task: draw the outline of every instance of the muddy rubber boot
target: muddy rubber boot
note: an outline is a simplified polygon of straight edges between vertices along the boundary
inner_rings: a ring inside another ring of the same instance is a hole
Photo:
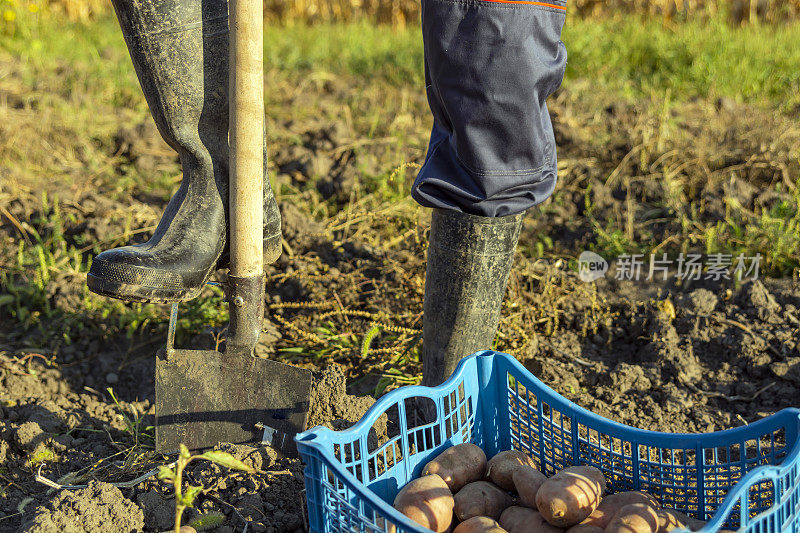
[[[125,300],[168,303],[188,300],[198,295],[215,268],[227,266],[228,145],[228,8],[226,0],[112,0],[144,94],[155,122],[165,141],[178,152],[183,171],[183,179],[179,189],[170,201],[151,239],[145,243],[105,251],[94,259],[87,280],[89,289],[97,293]],[[265,179],[265,224],[264,233],[265,263],[274,262],[280,254],[280,215],[269,182]]]
[[[423,385],[436,386],[448,379],[461,359],[483,349],[491,349],[499,321],[501,306],[521,229],[523,214],[501,217],[483,217],[450,210],[434,209],[432,216],[426,272],[423,327]]]

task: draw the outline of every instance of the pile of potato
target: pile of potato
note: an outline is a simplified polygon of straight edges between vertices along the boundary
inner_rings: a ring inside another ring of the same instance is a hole
[[[602,471],[590,466],[573,466],[565,468],[549,478],[536,469],[531,459],[523,453],[515,450],[501,452],[488,461],[481,447],[467,443],[448,448],[424,467],[421,477],[410,482],[399,492],[394,501],[394,507],[415,522],[437,533],[664,533],[678,528],[696,531],[706,524],[674,510],[661,508],[656,499],[643,492],[624,492],[603,497],[606,485]]]

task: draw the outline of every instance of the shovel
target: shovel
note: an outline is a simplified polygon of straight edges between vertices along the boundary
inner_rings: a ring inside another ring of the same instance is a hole
[[[305,429],[311,394],[311,372],[293,366],[255,357],[254,349],[259,339],[264,313],[265,277],[263,271],[263,151],[264,109],[263,68],[263,19],[262,2],[258,0],[230,0],[230,92],[230,189],[229,194],[231,267],[225,291],[230,312],[229,330],[224,353],[218,351],[177,349],[173,348],[177,314],[177,303],[172,308],[166,349],[159,353],[156,363],[156,403],[155,430],[157,451],[166,454],[177,452],[181,443],[194,451],[211,448],[223,442],[238,444],[258,442],[271,446],[286,456],[296,456],[295,434]]]

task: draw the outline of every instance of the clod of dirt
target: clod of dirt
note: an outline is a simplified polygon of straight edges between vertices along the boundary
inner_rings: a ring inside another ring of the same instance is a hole
[[[6,462],[8,456],[9,446],[8,442],[4,440],[0,440],[0,464],[2,464]]]
[[[355,160],[354,156],[351,152],[344,154],[334,162],[330,162],[324,155],[321,159],[323,164],[329,164],[328,168],[335,167],[333,172],[326,172],[327,177],[318,181],[317,188],[323,198],[327,200],[333,199],[337,200],[341,203],[346,201],[351,191],[358,180],[359,176],[358,172],[350,160]]]
[[[32,519],[21,527],[21,533],[76,533],[90,531],[97,533],[128,533],[142,530],[144,526],[144,517],[141,509],[125,498],[119,489],[110,484],[90,480],[88,487],[72,492],[68,491],[62,492],[49,502],[37,508]]]
[[[170,499],[164,498],[156,489],[152,489],[137,496],[136,500],[138,504],[143,510],[145,523],[149,526],[161,531],[167,530],[173,526],[175,514],[175,504],[174,499]]]
[[[39,425],[42,431],[49,433],[54,433],[59,431],[64,426],[56,414],[59,410],[59,407],[55,401],[47,399],[39,401],[35,404],[29,406],[24,412],[27,420],[35,422]]]
[[[640,366],[621,362],[609,376],[610,383],[613,388],[619,391],[621,395],[631,390],[644,391],[650,390],[652,384],[649,378],[645,374],[644,369]]]
[[[708,315],[716,309],[719,299],[714,293],[707,289],[700,288],[693,291],[686,297],[686,304],[691,307],[696,314],[701,315]]]
[[[29,421],[20,425],[15,434],[15,443],[23,449],[30,451],[35,449],[37,445],[41,443],[45,438],[44,432],[38,423],[34,421]]]
[[[272,465],[277,461],[278,457],[274,449],[267,447],[256,448],[248,445],[238,445],[227,443],[219,445],[220,450],[225,451],[255,470],[259,471]]]
[[[739,298],[744,306],[752,308],[755,311],[758,318],[770,322],[774,322],[773,317],[778,318],[775,316],[780,310],[780,306],[769,291],[759,279],[743,286],[740,293]]]
[[[777,362],[770,365],[770,369],[776,376],[791,382],[796,385],[800,383],[800,357],[788,357],[785,361]]]
[[[314,239],[314,234],[318,233],[322,231],[322,225],[300,210],[301,209],[289,202],[281,202],[280,207],[282,222],[282,232],[283,236],[290,245],[297,250],[302,249],[310,244]]]
[[[282,337],[282,335],[275,324],[265,317],[262,322],[262,328],[258,343],[255,348],[255,353],[256,357],[269,358],[275,353],[275,347],[277,343]]]
[[[260,495],[256,493],[246,493],[238,500],[236,504],[243,516],[244,516],[250,520],[257,521],[260,517],[264,516],[264,502]]]
[[[656,311],[651,314],[651,320],[647,333],[650,340],[649,344],[645,345],[640,352],[643,361],[648,361],[657,365],[662,371],[664,378],[676,378],[682,382],[694,382],[702,377],[701,365],[692,351],[691,346],[682,341],[671,321],[662,313]]]
[[[51,392],[50,387],[54,388],[56,393],[65,393],[68,389],[66,385],[62,380],[62,375],[59,369],[49,368],[38,362],[34,362],[31,366],[35,373],[24,373],[20,374],[12,373],[6,373],[6,375],[0,378],[0,390],[6,397],[23,398],[36,398],[49,395]]]
[[[348,395],[346,391],[346,380],[343,370],[339,365],[332,364],[316,376],[312,392],[311,407],[309,415],[308,426],[313,427],[320,425],[340,430],[338,421],[346,421],[352,423],[357,422],[370,407],[374,404],[375,400],[370,397],[359,397]]]
[[[312,395],[308,423],[309,428],[321,425],[338,431],[346,429],[357,423],[375,402],[373,397],[359,397],[348,395],[346,391],[346,379],[342,368],[337,365],[332,364],[315,377],[312,389]],[[370,430],[368,438],[370,449],[374,449],[386,441],[388,417],[384,413],[374,424]]]

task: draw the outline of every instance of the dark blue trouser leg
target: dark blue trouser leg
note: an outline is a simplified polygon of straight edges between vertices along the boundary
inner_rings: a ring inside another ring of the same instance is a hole
[[[427,158],[412,188],[412,195],[421,205],[489,217],[499,217],[520,213],[548,198],[554,189],[556,178],[556,150],[552,126],[545,101],[560,85],[566,64],[566,51],[560,36],[565,17],[565,2],[560,0],[542,2],[483,0],[421,0],[427,93],[434,121]]]
[[[491,348],[500,319],[501,306],[523,220],[522,212],[551,196],[556,182],[556,154],[554,136],[545,101],[560,85],[566,62],[566,51],[559,38],[566,13],[563,0],[541,2],[500,0],[422,0],[427,91],[434,122],[427,158],[413,186],[412,195],[421,205],[434,208],[430,233],[426,277],[423,328],[423,385],[438,385],[452,373],[460,359],[480,349]]]

